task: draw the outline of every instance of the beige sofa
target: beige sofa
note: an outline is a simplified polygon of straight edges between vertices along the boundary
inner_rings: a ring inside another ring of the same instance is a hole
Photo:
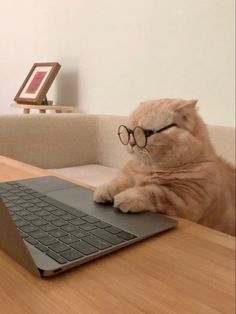
[[[125,124],[127,119],[125,116],[105,115],[75,114],[49,114],[47,115],[4,115],[0,116],[0,154],[24,162],[73,178],[78,178],[83,182],[95,186],[97,186],[108,181],[114,177],[118,170],[130,157],[126,152],[124,147],[119,141],[117,134],[117,129],[120,124]],[[208,126],[210,136],[217,152],[231,162],[235,164],[235,133],[234,128],[212,126]]]

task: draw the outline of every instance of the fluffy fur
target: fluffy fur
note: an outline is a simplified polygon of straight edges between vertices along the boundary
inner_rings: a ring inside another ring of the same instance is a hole
[[[123,213],[132,212],[150,211],[175,216],[179,216],[235,236],[235,168],[216,154],[210,141],[206,127],[195,108],[197,101],[193,100],[161,99],[163,100],[148,101],[140,104],[138,108],[132,113],[127,126],[131,129],[138,125],[146,129],[153,129],[158,130],[172,123],[176,123],[179,127],[173,127],[149,137],[146,147],[142,149],[135,145],[132,135],[127,146],[128,151],[134,158],[125,165],[114,180],[107,184],[101,186],[95,191],[94,198],[95,202],[114,202],[114,207],[119,208]]]

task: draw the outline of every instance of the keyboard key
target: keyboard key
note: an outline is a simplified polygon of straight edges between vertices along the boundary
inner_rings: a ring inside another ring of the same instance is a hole
[[[57,227],[53,225],[49,224],[42,226],[41,229],[47,232],[57,229]]]
[[[15,204],[9,201],[4,201],[6,207],[9,208],[16,206],[15,205]],[[20,208],[19,207],[19,209],[20,209]]]
[[[34,246],[37,248],[42,252],[47,252],[49,249],[40,243],[38,243],[38,244]]]
[[[9,191],[8,191],[5,189],[1,187],[0,188],[0,194],[6,196],[11,196],[12,194],[9,189]]]
[[[61,219],[58,219],[51,222],[51,223],[56,226],[59,227],[66,225],[67,225],[67,222]]]
[[[35,220],[33,220],[32,223],[33,224],[36,226],[42,226],[48,224],[48,222],[43,219],[39,218],[41,219]]]
[[[37,213],[37,212],[41,211],[41,208],[38,207],[32,204],[32,207],[27,208],[27,210],[33,213]]]
[[[122,230],[116,227],[112,226],[105,229],[105,230],[113,234],[116,234],[122,231]]]
[[[67,232],[70,232],[75,231],[79,229],[77,226],[74,226],[70,224],[63,226],[60,228]]]
[[[58,253],[68,250],[69,248],[66,244],[62,243],[55,243],[57,244],[53,244],[49,246],[49,248],[57,253]]]
[[[54,206],[48,204],[48,206],[44,208],[49,212],[51,212],[56,210],[58,208]]]
[[[30,194],[34,192],[34,190],[30,188],[26,187],[24,189],[25,192]]]
[[[4,183],[2,184],[1,185],[1,189],[8,191],[12,189],[11,185],[8,183]]]
[[[6,202],[5,204],[7,207],[8,208],[15,212],[23,210],[22,209],[22,208],[18,206],[13,205],[15,206],[7,206]]]
[[[8,183],[4,183],[3,185],[6,184],[10,186],[11,188],[15,188],[14,187],[19,185],[20,184],[14,181],[10,181]]]
[[[86,255],[89,255],[94,253],[98,251],[97,248],[86,243],[81,240],[77,242],[71,244],[71,248],[72,247],[77,250]]]
[[[111,225],[103,221],[101,221],[96,223],[95,222],[95,226],[97,226],[99,228],[106,228],[111,226]]]
[[[52,213],[57,216],[61,216],[66,214],[66,212],[60,209],[57,209],[52,212]]]
[[[38,231],[29,232],[28,234],[35,239],[38,239],[43,238],[47,236],[47,233],[41,230],[36,230]]]
[[[78,218],[70,222],[72,223],[72,224],[77,226],[87,223],[85,221],[80,218]]]
[[[41,210],[37,211],[37,216],[42,217],[49,215],[49,214],[46,210],[40,209]]]
[[[53,221],[57,219],[57,217],[51,214],[48,215],[43,218],[49,222]]]
[[[69,261],[77,260],[78,259],[83,257],[85,256],[81,253],[75,250],[70,249],[70,250],[60,253],[61,256],[65,258]]]
[[[30,194],[33,195],[33,196],[38,198],[43,197],[45,196],[41,193],[36,191],[35,191],[32,193]]]
[[[87,215],[89,216],[84,216],[82,219],[89,223],[95,223],[101,221],[95,217],[91,216]]]
[[[92,230],[91,233],[106,241],[107,241],[112,244],[119,244],[125,241],[124,239],[118,237],[118,236],[111,234],[103,229],[94,229],[96,230]]]
[[[133,234],[123,231],[117,234],[117,235],[122,238],[126,240],[130,240],[136,238],[137,238],[137,236]]]
[[[80,228],[86,231],[88,231],[98,228],[94,225],[90,224],[82,224],[84,225],[80,225]]]
[[[26,210],[22,209],[20,210],[16,213],[20,216],[24,216],[29,215],[29,212]]]
[[[44,238],[40,238],[39,241],[40,242],[44,245],[46,246],[50,245],[54,243],[57,243],[57,240],[54,238],[50,236],[48,236]]]
[[[34,206],[33,204],[29,203],[25,203],[21,204],[22,208],[27,208],[27,209]]]
[[[111,244],[105,241],[91,235],[89,236],[87,236],[83,238],[83,242],[84,241],[92,245],[101,250],[105,249],[112,246]]]
[[[39,199],[40,200],[36,203],[38,207],[39,207],[43,208],[48,206],[48,204],[44,202],[43,202]]]
[[[18,192],[16,192],[16,195],[21,197],[25,196],[29,195],[28,194],[22,191],[18,190]]]
[[[21,199],[28,200],[34,199],[34,196],[30,195],[26,195],[21,197],[23,198]]]
[[[27,216],[24,216],[24,220],[25,219],[28,221],[38,220],[38,217],[36,215],[32,214],[28,214]]]
[[[78,216],[79,218],[87,215],[86,213],[77,209],[76,210],[75,214],[77,218]]]
[[[39,242],[37,240],[30,237],[27,237],[25,240],[31,244],[34,245],[35,245]]]
[[[67,263],[67,260],[59,255],[51,251],[46,252],[47,255],[56,261],[61,264],[63,264]]]
[[[31,203],[39,205],[37,203],[41,202],[41,200],[37,198],[36,198],[32,200],[31,199]]]
[[[32,232],[37,230],[39,229],[35,226],[31,225],[29,225],[21,227],[21,230],[27,233],[30,232]]]
[[[30,204],[28,202],[22,199],[16,201],[15,202],[14,200],[15,204],[19,205],[23,208],[27,208],[25,206],[25,204]]]
[[[66,220],[66,221],[70,221],[76,218],[77,217],[71,214],[68,213],[62,216],[60,216],[60,218]]]
[[[79,230],[71,232],[73,235],[79,238],[81,238],[85,236],[89,235],[89,233],[82,230]]]
[[[14,201],[15,200],[19,200],[19,197],[17,196],[11,195],[13,196],[8,196],[8,200]]]
[[[57,230],[53,230],[48,232],[50,235],[55,237],[58,238],[62,237],[67,235],[67,233],[59,229],[55,229]]]
[[[9,211],[10,214],[12,219],[14,222],[18,220],[21,220],[21,218],[15,214]]]
[[[20,234],[23,239],[25,239],[29,236],[23,232],[24,231],[19,230]]]
[[[28,222],[21,219],[16,221],[15,220],[15,225],[20,228],[20,227],[25,226],[30,224]]]
[[[60,238],[60,242],[61,241],[67,244],[70,244],[78,241],[78,238],[72,235],[67,235],[67,236]]]

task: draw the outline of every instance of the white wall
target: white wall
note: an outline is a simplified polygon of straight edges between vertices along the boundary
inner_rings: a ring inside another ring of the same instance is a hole
[[[234,89],[234,0],[39,0],[8,0],[0,2],[0,31],[1,49],[0,67],[1,71],[0,82],[0,113],[12,113],[21,112],[14,108],[10,108],[10,104],[33,63],[43,61],[59,61],[62,67],[49,95],[59,103],[76,106],[76,112],[127,114],[142,100],[165,97],[198,98],[201,114],[207,123],[234,126],[234,110],[235,106]]]

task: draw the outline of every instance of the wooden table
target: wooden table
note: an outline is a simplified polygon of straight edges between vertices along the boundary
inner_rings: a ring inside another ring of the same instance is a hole
[[[29,273],[0,250],[0,314],[49,314],[72,313],[87,314],[100,313],[104,314],[117,313],[126,314],[147,313],[160,314],[164,313],[193,314],[209,314],[214,313],[235,314],[235,238],[230,236],[178,218],[179,222],[178,229],[170,231],[89,263],[56,277],[48,279],[39,279]],[[44,176],[50,174],[47,171],[2,157],[0,157],[0,181]]]
[[[46,113],[46,111],[55,111],[56,113],[71,112],[73,111],[73,107],[56,105],[40,105],[22,104],[18,104],[14,103],[10,105],[13,107],[23,109],[23,113],[25,114],[29,114],[32,109],[40,111],[38,112],[40,113]]]

